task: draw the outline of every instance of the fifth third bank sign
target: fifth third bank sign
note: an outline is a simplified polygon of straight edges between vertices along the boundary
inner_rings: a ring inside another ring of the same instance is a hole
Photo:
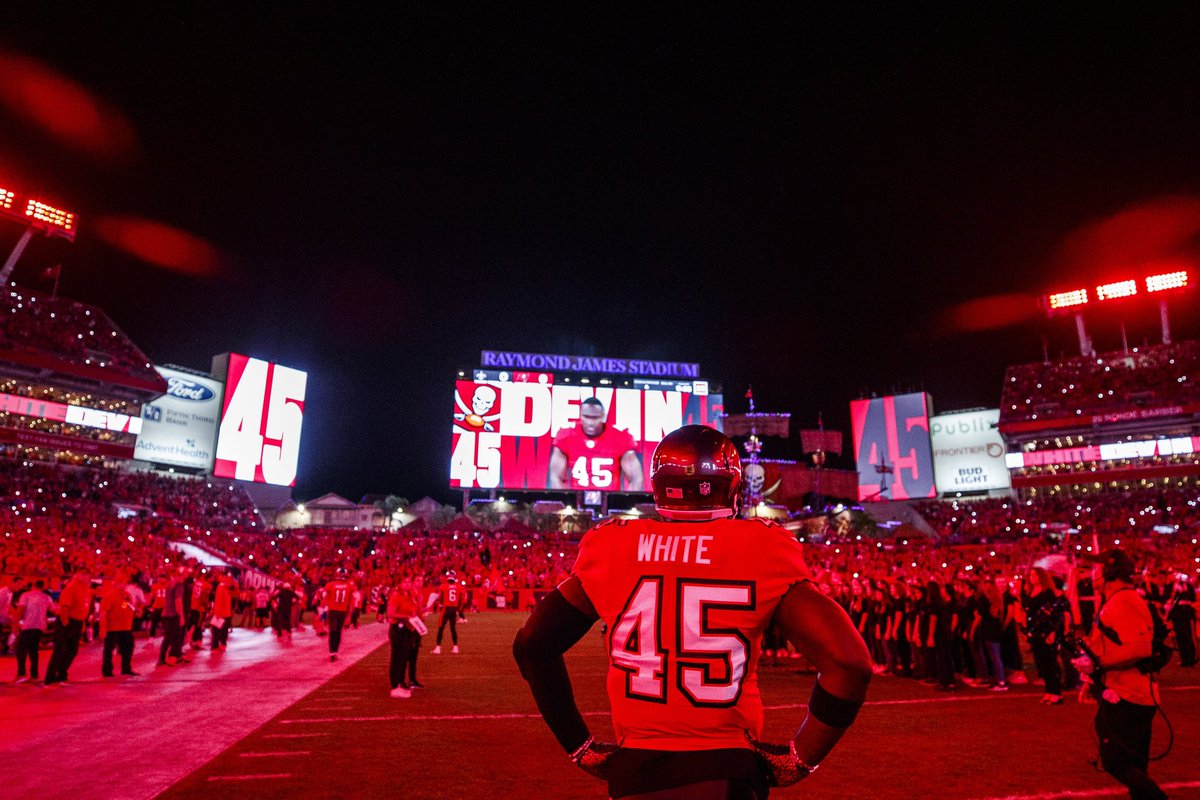
[[[168,393],[142,408],[142,430],[137,439],[134,457],[144,461],[206,470],[212,468],[214,461],[214,445],[222,395],[222,384],[215,380],[166,368],[156,368],[168,384]]]
[[[983,410],[934,416],[929,420],[936,484],[941,495],[952,495],[959,492],[971,492],[1011,488],[1010,474],[1005,461],[1006,448],[997,428],[999,409]]]

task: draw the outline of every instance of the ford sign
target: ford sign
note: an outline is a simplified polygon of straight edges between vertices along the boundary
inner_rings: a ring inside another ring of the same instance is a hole
[[[190,380],[170,375],[168,379],[168,394],[179,398],[194,401],[205,401],[214,398],[214,392],[206,386]]]

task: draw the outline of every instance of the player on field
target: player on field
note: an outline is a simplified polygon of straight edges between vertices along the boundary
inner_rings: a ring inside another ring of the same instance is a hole
[[[770,786],[787,786],[810,775],[852,724],[863,701],[872,672],[868,649],[843,609],[813,586],[798,543],[790,532],[767,522],[735,519],[741,466],[735,446],[723,434],[704,426],[685,426],[665,437],[654,453],[651,478],[656,508],[665,521],[645,519],[608,521],[585,535],[571,576],[540,602],[514,642],[514,654],[545,721],[572,761],[589,773],[608,781],[609,796],[739,800],[765,797]],[[765,717],[756,676],[763,632],[772,621],[819,670],[804,722],[786,745],[760,742]],[[605,622],[610,663],[607,686],[617,744],[596,742],[576,705],[563,656],[599,619]]]
[[[344,627],[349,613],[353,605],[356,592],[355,585],[349,580],[348,571],[344,568],[337,568],[335,579],[326,584],[322,590],[322,599],[318,602],[328,607],[327,616],[329,633],[328,642],[330,661],[336,660]]]
[[[213,594],[213,585],[205,576],[203,572],[195,577],[191,590],[191,598],[187,620],[187,625],[191,632],[191,648],[195,650],[201,649],[203,635],[208,619],[211,615],[211,605]]]
[[[607,415],[603,403],[595,397],[588,397],[581,402],[579,423],[574,427],[561,429],[552,442],[549,471],[549,489],[596,490],[621,490],[620,477],[624,478],[626,491],[637,492],[643,489],[643,468],[635,449],[636,442],[629,432],[607,424],[605,420]]]
[[[152,584],[151,589],[152,600],[150,610],[149,638],[154,638],[157,634],[158,627],[162,621],[163,611],[165,607],[167,589],[169,584],[167,578],[161,574]],[[148,646],[152,649],[152,645]]]
[[[459,654],[457,627],[457,621],[466,599],[464,588],[457,580],[456,573],[451,571],[446,574],[446,580],[440,585],[437,606],[441,611],[440,620],[435,647],[432,651],[433,655],[441,654],[441,646],[445,629],[448,625],[450,629],[452,644],[451,654]]]

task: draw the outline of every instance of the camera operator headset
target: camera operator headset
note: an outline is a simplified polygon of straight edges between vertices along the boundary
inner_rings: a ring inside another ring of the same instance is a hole
[[[1136,569],[1131,558],[1121,549],[1113,548],[1087,558],[1093,565],[1093,583],[1098,587],[1103,603],[1097,615],[1097,623],[1086,641],[1094,656],[1084,653],[1071,662],[1084,674],[1100,673],[1107,691],[1098,704],[1094,724],[1099,743],[1099,761],[1104,770],[1129,789],[1131,798],[1167,798],[1165,794],[1148,774],[1152,721],[1159,710],[1157,686],[1152,673],[1144,670],[1153,650],[1154,625],[1151,608],[1132,586]]]

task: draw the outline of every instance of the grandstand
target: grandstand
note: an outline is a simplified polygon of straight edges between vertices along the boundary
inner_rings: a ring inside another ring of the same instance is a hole
[[[52,297],[12,285],[7,293],[4,325],[0,333],[0,453],[9,458],[76,463],[115,463],[132,458],[142,405],[165,392],[168,386],[147,357],[100,309],[67,299]]]
[[[1116,352],[1011,366],[1006,373],[1001,398],[999,429],[1009,445],[1008,463],[1014,488],[1025,493],[1097,491],[1103,489],[1119,490],[1192,481],[1200,473],[1199,440],[1193,438],[1200,434],[1200,342],[1188,341]]]

